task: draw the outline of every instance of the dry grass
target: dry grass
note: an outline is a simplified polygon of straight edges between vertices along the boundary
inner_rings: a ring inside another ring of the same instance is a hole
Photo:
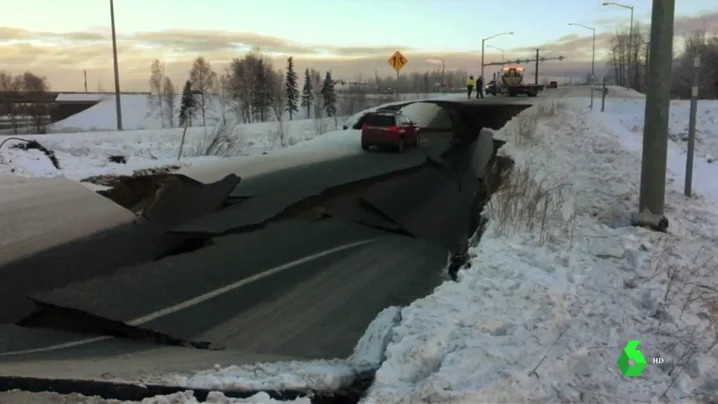
[[[560,100],[554,99],[549,99],[540,101],[535,107],[535,113],[537,117],[542,118],[550,118],[555,116],[562,110],[566,108],[565,102]]]
[[[550,183],[545,180],[538,180],[529,167],[511,167],[500,177],[500,185],[490,198],[487,208],[487,218],[494,222],[494,228],[498,235],[508,235],[520,233],[536,236],[539,246],[552,238],[567,239],[573,241],[573,235],[576,223],[575,206],[572,206],[567,184],[561,183]]]
[[[325,119],[323,118],[315,118],[313,122],[314,122],[314,126],[317,134],[321,135],[327,132],[328,130],[328,125]]]
[[[570,196],[567,184],[560,182],[553,183],[537,177],[529,164],[519,167],[510,158],[498,156],[489,171],[486,182],[487,194],[491,196],[487,206],[487,218],[495,222],[494,227],[499,235],[522,233],[536,235],[538,244],[542,244],[552,238],[561,238],[573,241],[573,235],[576,224],[575,201]],[[529,147],[537,142],[537,130],[539,120],[554,117],[565,106],[561,101],[547,100],[539,103],[534,107],[524,111],[508,124],[506,129],[509,133],[509,142],[518,146]]]
[[[206,131],[194,146],[191,152],[193,156],[210,156],[225,157],[234,156],[240,154],[246,150],[249,145],[243,135],[234,132],[235,126],[219,123],[210,131]]]
[[[524,111],[515,118],[515,124],[512,119],[511,124],[515,125],[512,132],[512,140],[516,145],[525,146],[535,144],[536,133],[539,121],[543,119],[549,119],[554,117],[567,106],[561,100],[543,100],[535,105],[531,108]]]
[[[661,296],[655,311],[651,315],[651,324],[648,331],[654,352],[666,357],[665,371],[672,381],[666,390],[658,393],[666,403],[668,393],[679,376],[694,363],[696,357],[708,357],[718,345],[718,289],[715,285],[715,275],[718,268],[714,250],[703,248],[686,257],[686,247],[681,238],[671,234],[656,233],[653,242],[642,248],[649,254],[647,276],[640,276],[624,281],[624,287],[628,289],[661,288]],[[695,399],[706,391],[704,386],[694,391]]]
[[[276,122],[276,127],[274,131],[270,136],[273,136],[277,140],[282,147],[288,146],[287,131],[287,123],[281,120]]]

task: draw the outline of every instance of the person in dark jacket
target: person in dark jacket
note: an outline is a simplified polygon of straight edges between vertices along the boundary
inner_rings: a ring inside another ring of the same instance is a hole
[[[476,99],[483,98],[484,98],[483,91],[483,77],[481,76],[479,76],[476,82]]]
[[[467,94],[469,99],[471,99],[473,88],[474,90],[475,82],[473,76],[471,76],[466,80]]]

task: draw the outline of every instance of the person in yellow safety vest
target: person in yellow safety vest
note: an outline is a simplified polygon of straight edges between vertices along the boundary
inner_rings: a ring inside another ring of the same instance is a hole
[[[475,85],[475,81],[473,77],[474,76],[468,76],[470,77],[466,80],[467,94],[469,99],[473,98],[472,97],[472,93]]]

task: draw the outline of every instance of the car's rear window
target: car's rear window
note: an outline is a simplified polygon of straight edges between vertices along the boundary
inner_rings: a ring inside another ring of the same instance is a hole
[[[390,126],[395,125],[395,119],[393,115],[389,115],[369,114],[366,119],[366,124],[370,126]]]

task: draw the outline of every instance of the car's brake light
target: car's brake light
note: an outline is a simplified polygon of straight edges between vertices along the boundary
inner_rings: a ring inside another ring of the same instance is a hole
[[[393,125],[388,128],[389,133],[390,132],[395,133],[399,133],[399,127],[395,125]]]

